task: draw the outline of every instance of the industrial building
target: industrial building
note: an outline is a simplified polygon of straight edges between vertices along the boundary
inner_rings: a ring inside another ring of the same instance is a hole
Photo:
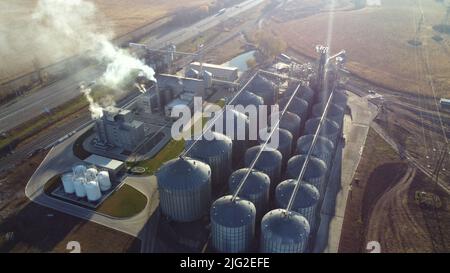
[[[94,141],[96,147],[106,149],[117,147],[127,151],[133,151],[145,139],[144,123],[133,119],[132,111],[115,107],[109,107],[104,109],[103,110],[103,116],[95,121],[96,137]]]
[[[237,141],[228,139],[241,131],[248,131],[248,117],[242,113],[224,110],[223,115],[225,120],[243,119],[247,128],[234,128],[228,137],[221,135],[213,141],[192,141],[186,143],[185,151],[179,158],[168,162],[157,172],[163,214],[176,222],[185,222],[198,221],[204,215],[206,208],[210,208],[209,220],[211,228],[210,251],[221,252],[242,252],[255,251],[258,246],[260,252],[296,253],[309,251],[310,241],[316,233],[321,217],[319,213],[333,166],[336,150],[340,143],[347,98],[345,94],[334,87],[330,90],[322,90],[317,82],[314,89],[309,87],[310,74],[306,80],[298,81],[295,86],[291,83],[281,92],[280,81],[273,81],[257,73],[236,95],[236,101],[230,100],[232,104],[259,105],[269,105],[279,104],[282,115],[274,130],[280,137],[280,145],[273,147],[261,137],[263,131],[259,131],[259,141],[251,141],[247,139]],[[175,83],[168,79],[166,86],[179,91],[170,93],[160,92],[160,97],[165,98],[169,94],[166,106],[175,107],[183,103],[179,96],[186,91],[180,86],[184,79],[189,83],[189,78],[184,78]],[[204,64],[194,63],[186,73],[194,78],[202,74],[197,71],[207,71],[211,73],[213,81],[219,77],[205,67]],[[323,78],[323,62],[318,71],[318,82]],[[328,98],[332,95],[331,103],[327,104]],[[210,204],[210,197],[215,201]],[[268,212],[269,208],[275,209]],[[289,70],[287,66],[282,67]]]
[[[120,176],[125,170],[125,163],[121,161],[93,154],[92,154],[84,160],[85,164],[97,166],[96,167],[101,170],[107,171],[112,180],[117,180]]]
[[[231,82],[233,82],[237,81],[238,77],[238,68],[234,67],[230,67],[226,66],[207,63],[193,62],[189,65],[189,67],[188,68],[199,72],[200,74],[206,71],[212,74],[212,78],[215,80]]]

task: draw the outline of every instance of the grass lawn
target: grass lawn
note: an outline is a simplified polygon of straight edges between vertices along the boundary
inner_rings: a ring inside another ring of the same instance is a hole
[[[118,190],[106,199],[100,207],[98,207],[97,212],[103,213],[113,217],[124,218],[133,216],[137,214],[142,211],[145,207],[147,202],[147,198],[142,193],[130,186],[125,184]]]

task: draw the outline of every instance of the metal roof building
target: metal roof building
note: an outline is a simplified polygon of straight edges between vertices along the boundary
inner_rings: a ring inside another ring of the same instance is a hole
[[[121,161],[101,156],[93,154],[92,155],[85,159],[84,162],[94,165],[100,169],[108,171],[109,174],[111,178],[116,179],[118,173],[124,169],[125,167],[125,163]]]

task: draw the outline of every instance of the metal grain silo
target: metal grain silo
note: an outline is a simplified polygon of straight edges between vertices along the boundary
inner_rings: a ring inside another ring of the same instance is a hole
[[[336,104],[340,105],[341,107],[345,107],[346,103],[347,105],[348,98],[344,91],[345,90],[340,90],[336,89],[334,93],[331,101]],[[318,96],[318,102],[326,103],[328,101],[329,97],[330,94],[327,92]]]
[[[311,155],[323,160],[327,165],[327,167],[330,167],[334,151],[334,144],[327,138],[320,136],[317,137],[316,143]],[[296,154],[304,154],[304,155],[308,154],[310,148],[314,137],[314,135],[304,135],[297,140],[296,150]]]
[[[82,198],[86,196],[86,191],[84,185],[86,183],[86,179],[83,177],[77,177],[76,179],[75,177],[74,183],[75,193],[77,197]]]
[[[315,157],[311,157],[309,161],[307,166],[306,171],[303,177],[303,181],[313,185],[318,189],[321,194],[323,193],[323,188],[327,171],[327,167],[325,162],[320,159]],[[306,157],[305,155],[297,155],[288,160],[287,167],[285,174],[286,174],[286,179],[298,179],[298,177],[305,161]]]
[[[339,135],[341,130],[340,129],[339,124],[334,121],[327,118],[325,118],[322,126],[321,127],[319,135],[325,137],[329,139],[336,145]],[[317,129],[320,122],[320,118],[312,118],[307,121],[305,127],[305,135],[309,134],[313,134],[314,135]]]
[[[336,122],[341,128],[343,120],[343,119],[345,112],[345,110],[340,106],[336,104],[332,103],[328,106],[328,110],[326,118],[327,118]],[[313,110],[312,113],[313,117],[321,117],[323,113],[326,106],[326,104],[324,103],[318,103],[313,106]]]
[[[297,115],[301,118],[302,121],[306,119],[308,111],[309,106],[307,101],[303,99],[297,97],[293,97],[287,109],[291,112]],[[279,102],[280,113],[284,109],[290,98],[287,97],[283,97]]]
[[[183,222],[188,222],[197,220],[208,213],[211,197],[211,169],[206,163],[185,157],[171,160],[162,165],[156,173],[157,180],[160,197],[160,205],[162,213],[174,221]]]
[[[68,194],[72,194],[75,192],[74,181],[74,177],[72,172],[68,173],[63,174],[61,178],[64,190],[64,192]]]
[[[89,181],[86,183],[84,183],[86,194],[88,201],[94,202],[97,201],[101,198],[101,191],[99,186],[97,182],[95,181]]]
[[[258,74],[253,79],[249,84],[248,89],[248,90],[257,95],[263,98],[265,106],[266,105],[274,105],[277,100],[277,89],[274,83],[273,83],[269,80],[263,76]]]
[[[221,132],[217,128],[213,127],[213,131],[219,131],[219,133],[225,134],[227,136],[232,140],[232,165],[233,169],[241,167],[245,152],[248,148],[254,145],[256,140],[251,140],[249,136],[250,129],[249,128],[249,120],[245,114],[239,112],[232,109],[225,109],[222,115],[223,121],[222,128]],[[233,124],[233,128],[228,128],[227,124]]]
[[[309,223],[312,231],[315,227],[316,215],[316,208],[320,198],[320,194],[318,189],[314,186],[305,182],[301,182],[295,200],[293,201],[292,210],[298,212],[307,219]],[[294,179],[289,179],[280,183],[277,187],[275,192],[276,208],[286,208],[292,195],[294,189],[297,181]]]
[[[269,147],[265,147],[261,153],[254,166],[254,169],[258,170],[267,174],[270,179],[271,189],[272,193],[276,186],[280,181],[281,176],[282,158],[282,154],[277,150]],[[252,163],[261,149],[263,145],[259,145],[251,148],[246,151],[245,158],[245,166],[249,167]]]
[[[264,105],[264,99],[261,97],[249,91],[245,90],[240,93],[233,102],[232,104],[235,105],[241,105],[245,107],[249,105],[256,105],[254,106]]]
[[[270,179],[268,175],[262,172],[255,170],[251,170],[245,182],[238,195],[241,198],[247,200],[251,202],[255,205],[256,211],[256,219],[259,221],[266,212],[269,207],[269,201]],[[239,184],[249,170],[248,168],[242,168],[232,173],[228,181],[229,185],[229,190],[230,194],[234,194]]]
[[[280,120],[279,124],[279,128],[285,129],[289,131],[293,136],[293,141],[295,142],[298,138],[300,134],[301,124],[301,118],[297,115],[288,111],[286,111]]]
[[[234,200],[232,200],[232,196],[228,195],[218,199],[212,204],[210,212],[212,244],[215,250],[224,253],[238,253],[250,251],[254,239],[255,231],[255,205],[249,201],[242,199],[238,197]]]
[[[293,135],[288,130],[280,128],[276,128],[273,134],[271,139],[268,143],[268,147],[274,148],[281,152],[282,156],[282,170],[284,170],[288,159],[291,157],[292,151]],[[260,144],[263,144],[267,139],[268,134],[270,134],[271,130],[270,128],[263,128],[259,134]],[[278,136],[278,141],[274,141],[274,136]]]
[[[300,253],[305,252],[308,242],[310,231],[310,227],[307,219],[298,213],[293,211],[288,212],[284,209],[276,209],[267,213],[263,218],[261,224],[260,252],[265,253]]]
[[[193,140],[186,141],[185,144],[186,149],[191,147],[187,154],[190,158],[201,160],[210,166],[212,174],[211,175],[211,179],[212,185],[225,185],[232,169],[232,142],[228,136],[215,132],[210,132],[212,138],[211,140],[204,138],[201,139],[192,147]]]
[[[102,191],[106,191],[110,189],[111,187],[111,183],[109,175],[110,174],[106,171],[100,171],[97,176],[96,179],[96,180],[98,183],[101,190]]]
[[[314,91],[308,86],[300,86],[300,87],[295,96],[299,98],[303,99],[308,102],[309,105],[313,105],[312,104],[314,100]],[[297,88],[297,87],[296,83],[295,85],[291,85],[283,94],[284,99],[285,98],[289,98]]]

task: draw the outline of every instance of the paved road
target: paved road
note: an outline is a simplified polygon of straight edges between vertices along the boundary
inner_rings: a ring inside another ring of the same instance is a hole
[[[348,97],[348,104],[351,110],[351,117],[346,115],[344,121],[344,125],[345,147],[342,142],[337,150],[330,177],[321,210],[321,220],[314,245],[313,252],[322,252],[337,253],[341,235],[343,221],[348,197],[353,177],[359,163],[370,125],[377,114],[377,108],[364,97],[362,98],[347,91]]]
[[[80,95],[77,88],[80,81],[89,82],[96,79],[103,73],[103,69],[96,66],[92,66],[77,72],[75,72],[70,76],[19,99],[11,104],[0,106],[0,131],[6,131],[26,121],[40,113],[46,108],[50,109],[60,105]],[[154,36],[147,43],[150,47],[160,48],[170,43],[178,44],[188,40],[232,17],[236,16],[262,3],[265,0],[249,0],[240,4],[239,7],[234,6],[229,8],[221,15],[214,15],[204,19],[190,26],[173,31],[160,37]]]

